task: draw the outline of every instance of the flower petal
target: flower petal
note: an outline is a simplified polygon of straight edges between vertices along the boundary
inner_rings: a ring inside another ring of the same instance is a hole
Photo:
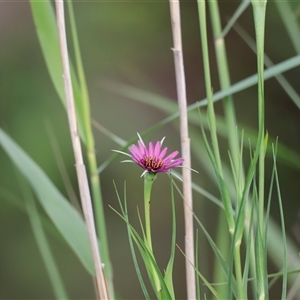
[[[144,144],[139,139],[138,144],[140,151],[141,156],[147,155],[146,154],[146,150],[147,150]]]
[[[169,161],[173,159],[177,156],[179,152],[177,151],[175,151],[173,152],[165,158],[163,160],[167,165]]]
[[[154,155],[155,157],[159,157],[160,153],[161,146],[161,142],[159,141],[157,141],[157,142],[154,149]]]
[[[176,167],[180,165],[184,162],[184,159],[183,158],[180,158],[176,159],[172,161],[168,164],[169,169]]]
[[[135,145],[133,145],[129,147],[129,150],[133,159],[140,159],[141,157],[140,151],[138,147]]]
[[[150,142],[149,145],[149,149],[148,156],[153,157],[154,157],[154,147],[152,142]]]
[[[163,160],[163,158],[165,155],[168,149],[166,146],[161,152],[158,157],[159,159]]]

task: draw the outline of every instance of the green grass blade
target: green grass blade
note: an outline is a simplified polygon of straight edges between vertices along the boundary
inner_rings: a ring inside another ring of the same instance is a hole
[[[201,272],[193,266],[197,275],[198,275],[205,284],[215,297],[215,299],[220,299],[218,293]],[[179,248],[180,252],[182,253],[186,260],[187,259],[188,259],[182,249]]]
[[[136,254],[134,247],[132,234],[131,228],[128,224],[129,224],[129,219],[127,207],[126,186],[126,184],[124,184],[124,205],[123,205],[118,191],[115,182],[113,182],[115,190],[119,204],[121,211],[121,213],[124,217],[127,223],[127,232],[128,236],[129,244],[131,252],[134,265],[140,285],[145,297],[145,299],[150,300],[151,299],[147,290],[147,288],[143,279],[138,262]]]
[[[252,199],[251,203],[251,207],[250,204],[247,208],[251,210],[250,214],[248,214],[248,216],[250,215],[249,219],[249,223],[248,230],[245,232],[246,250],[245,258],[243,276],[243,285],[245,290],[248,290],[249,272],[253,271],[251,272],[255,275],[255,271],[252,270],[255,269],[254,260],[254,250],[252,240],[253,242],[253,229],[254,213],[255,201],[256,200]],[[252,285],[252,291],[254,292],[254,285],[253,281],[251,281]],[[251,194],[256,195],[255,191]],[[255,190],[255,185],[254,188]]]
[[[67,300],[68,298],[65,288],[56,263],[52,253],[44,231],[36,205],[31,191],[27,183],[24,178],[20,174],[20,182],[21,188],[25,201],[25,205],[33,232],[38,247],[43,261],[45,265],[56,299],[63,299]]]
[[[146,132],[152,132],[157,129],[160,128],[178,118],[177,107],[172,100],[149,92],[122,84],[115,84],[111,83],[105,87],[112,92],[129,98],[130,99],[155,107],[168,114],[172,114],[148,130]],[[277,160],[284,163],[293,168],[300,169],[300,154],[280,143],[278,145]],[[253,76],[236,84],[234,84],[229,88],[223,91],[216,92],[213,96],[214,101],[218,101],[231,93],[234,93],[243,90],[244,86],[251,82],[251,86],[257,83],[257,76],[253,74]],[[189,106],[189,121],[194,124],[199,124],[199,116],[197,112],[192,112],[200,106],[205,106],[208,100],[204,99],[197,103]],[[257,140],[257,133],[253,130],[244,125],[241,125],[245,135],[244,146],[249,147],[248,140],[250,140],[252,146],[255,147]],[[217,130],[220,135],[227,138],[227,127],[225,121],[218,115],[217,124]],[[300,56],[298,56],[281,64],[285,65],[283,66],[291,65],[295,66],[300,65]],[[114,154],[105,162],[99,167],[98,171],[101,172],[118,156]],[[272,149],[270,145],[267,149],[267,154],[272,158]],[[126,149],[131,144],[137,140],[133,139],[122,149]],[[270,139],[270,143],[275,142],[275,139]],[[203,121],[204,126],[207,127],[207,123]],[[273,66],[266,71],[273,70]],[[238,135],[241,135],[242,130],[240,130]],[[279,69],[282,70],[281,66]]]
[[[282,236],[282,230],[275,222],[275,221],[270,218],[268,224],[268,254],[272,261],[278,269],[282,268],[283,251]],[[288,237],[286,237],[287,259],[287,263],[294,269],[300,269],[299,251],[299,247]],[[299,284],[297,284],[297,280],[299,280],[299,276],[290,274],[287,279],[290,286],[293,286],[296,282],[297,288],[295,293],[299,299],[300,293]]]
[[[264,244],[264,236],[263,238],[262,233],[260,230],[260,221],[258,218],[258,225],[256,229],[256,234],[254,242],[255,244],[255,255],[256,277],[257,284],[256,291],[256,299],[268,299],[268,288],[266,271],[266,250]]]
[[[263,138],[258,138],[257,143],[256,151],[259,152],[258,163],[258,225],[259,227],[257,231],[256,240],[257,243],[256,248],[257,260],[256,264],[257,270],[257,278],[258,284],[257,295],[258,299],[263,299],[268,298],[268,288],[266,279],[267,271],[267,265],[265,247],[263,236],[265,223],[264,198],[265,176],[265,147]],[[266,4],[267,4],[266,0],[261,0],[257,1],[253,0],[252,2],[254,21],[255,33],[257,49],[257,63],[258,85],[258,136],[261,137],[264,135],[264,116],[265,112],[264,103],[264,50],[265,28]]]
[[[289,36],[295,49],[298,54],[300,54],[300,39],[299,41],[300,28],[294,13],[291,8],[291,3],[287,1],[275,1],[276,6],[277,4],[278,11],[285,26]]]
[[[64,101],[65,97],[64,98],[63,82],[61,76],[62,72],[63,74],[62,68],[61,57],[59,48],[58,35],[56,23],[55,14],[52,5],[51,1],[45,1],[41,2],[32,0],[30,2],[32,13],[38,36],[44,57],[51,79],[58,94],[61,100]],[[56,75],[60,74],[60,76]]]
[[[38,199],[48,216],[66,241],[82,263],[88,272],[92,275],[94,274],[93,262],[89,245],[89,241],[85,224],[82,218],[79,214],[57,189],[42,170],[2,129],[0,129],[0,143],[2,147],[18,169],[29,182]]]
[[[226,219],[222,210],[219,210],[218,214],[217,223],[216,240],[216,244],[225,261],[226,261],[229,256],[230,240],[230,236],[228,232],[227,224],[226,223]],[[221,282],[225,282],[227,281],[227,277],[224,273],[224,269],[223,271],[218,264],[215,264],[214,268],[213,281],[217,283]],[[218,287],[217,290],[220,299],[226,299],[227,285],[228,284],[225,285],[225,284]]]
[[[207,116],[213,154],[216,165],[217,170],[220,176],[223,177],[223,173],[222,168],[218,142],[216,124],[216,119],[214,110],[213,99],[212,86],[211,82],[210,61],[208,47],[207,29],[206,20],[206,6],[205,1],[197,1],[199,18],[200,32],[202,51],[202,56],[204,72],[205,86],[206,93],[208,101],[207,108]],[[227,201],[227,199],[223,199],[223,201]]]
[[[279,207],[281,224],[282,234],[283,255],[282,259],[283,263],[283,268],[282,289],[282,293],[281,298],[284,299],[287,297],[287,250],[286,233],[284,216],[283,209],[281,194],[280,189],[278,173],[276,163],[276,144],[275,147],[273,151],[274,163],[274,169],[276,186],[277,190]]]
[[[224,38],[230,30],[234,25],[238,19],[247,8],[250,4],[251,3],[247,0],[243,0],[239,5],[235,12],[228,22],[226,26],[224,28],[221,34]]]
[[[231,82],[229,70],[224,36],[222,36],[221,20],[218,3],[219,2],[210,0],[208,1],[214,38],[214,43],[218,70],[218,74],[221,90],[227,89],[231,86]],[[233,165],[236,172],[238,167],[238,157],[239,149],[238,134],[236,129],[237,125],[234,104],[232,95],[229,95],[223,99],[222,102],[224,109],[225,118],[227,126],[229,147],[230,151],[232,155]]]
[[[60,99],[64,105],[66,105],[64,91],[62,73],[63,75],[58,35],[56,22],[54,10],[51,1],[40,1],[30,0],[31,9],[39,40],[42,51],[50,77],[58,94]],[[83,121],[84,119],[82,114],[83,110],[80,94],[80,90],[71,62],[70,64],[71,68],[72,82],[73,89],[76,105],[76,111],[78,115],[78,124],[81,138],[85,143],[85,132],[83,129]]]
[[[281,73],[275,76],[275,77],[279,84],[280,84],[287,94],[299,109],[300,109],[300,96],[297,92]],[[242,27],[238,26],[238,24],[235,24],[234,28],[236,32],[240,35],[250,48],[256,53],[256,46],[254,41],[251,37]],[[271,60],[267,54],[264,55],[264,60],[265,64],[268,68],[272,67],[274,64]]]
[[[228,272],[229,270],[227,262],[227,260],[225,260],[222,254],[213,240],[198,217],[194,214],[195,221],[196,221],[205,235],[213,251],[216,256],[217,260],[222,268],[228,282],[230,277],[231,277],[232,286],[231,289],[236,296],[236,282],[233,276],[233,273]]]
[[[105,89],[109,91],[152,106],[158,108],[162,111],[166,111],[169,113],[173,113],[177,112],[176,105],[171,106],[166,106],[166,97],[163,97],[156,94],[152,93],[120,83],[107,82],[101,86]],[[258,80],[257,74],[254,74],[233,84],[229,88],[214,93],[213,98],[214,102],[219,101],[228,95],[232,95],[239,92],[244,90],[257,84]],[[270,79],[276,76],[299,66],[300,64],[300,54],[295,56],[268,68],[264,72],[264,80]],[[188,112],[202,106],[207,106],[207,100],[206,98],[188,106]],[[174,118],[179,116],[178,112]],[[171,101],[173,99],[167,99]],[[171,107],[172,111],[170,111],[170,107]]]
[[[165,281],[169,291],[173,299],[175,299],[174,289],[173,284],[173,269],[175,256],[176,240],[176,218],[175,205],[174,194],[173,181],[172,174],[170,179],[171,187],[171,201],[172,209],[171,207],[172,215],[172,229],[171,248],[171,252],[169,260],[166,268],[165,275]]]
[[[198,271],[199,269],[199,234],[198,230],[196,230],[195,247],[195,266]],[[200,283],[200,279],[199,275],[196,279],[196,291],[197,299],[201,300],[201,290]]]
[[[148,272],[154,268],[159,279],[161,286],[161,291],[159,291],[158,296],[157,294],[158,299],[163,300],[174,300],[169,292],[168,288],[166,284],[163,276],[155,260],[155,259],[150,252],[149,253],[148,247],[144,242],[143,238],[141,238],[137,231],[133,228],[129,221],[126,217],[110,206],[113,211],[125,221],[126,225],[130,227],[130,233],[132,238],[139,250],[144,262]],[[155,286],[152,279],[150,277],[150,280],[155,291]]]
[[[145,265],[147,269],[149,275],[151,274],[150,270],[154,268],[160,281],[161,286],[161,290],[158,294],[158,299],[162,300],[166,299],[174,300],[171,295],[166,284],[163,276],[152,254],[149,250],[147,245],[145,244],[144,240],[133,227],[129,222],[126,201],[124,206],[123,206],[119,196],[118,191],[117,193],[118,200],[121,209],[121,213],[117,211],[117,210],[110,206],[113,211],[125,221],[132,239],[135,243],[143,259]],[[154,291],[155,289],[155,285],[153,280],[150,276],[150,281],[152,284]],[[144,285],[143,279],[141,278],[142,285]],[[142,230],[143,232],[143,227]]]
[[[201,114],[200,115],[200,125],[204,142],[207,152],[212,164],[219,187],[222,198],[222,202],[224,206],[224,210],[228,225],[229,231],[232,234],[234,230],[235,224],[234,226],[233,212],[231,204],[231,202],[228,190],[226,185],[224,181],[217,162],[215,159],[214,153],[209,144],[205,133],[203,124]],[[200,113],[200,109],[199,112]]]

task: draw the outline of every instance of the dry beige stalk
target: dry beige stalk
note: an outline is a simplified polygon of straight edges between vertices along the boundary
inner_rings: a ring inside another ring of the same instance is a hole
[[[194,262],[194,239],[193,216],[193,206],[191,178],[191,167],[190,146],[190,142],[188,130],[188,123],[187,106],[186,93],[185,78],[182,48],[180,12],[180,6],[178,0],[170,0],[171,21],[172,25],[173,38],[174,48],[173,47],[176,80],[178,103],[180,115],[180,128],[181,142],[182,156],[184,159],[182,175],[183,175],[184,214],[185,220],[185,243],[186,265],[186,273],[187,295],[187,299],[196,299],[195,277]]]
[[[64,2],[61,0],[55,0],[56,5],[57,21],[59,35],[60,47],[62,60],[63,70],[64,87],[67,107],[67,111],[72,142],[75,159],[75,163],[78,182],[83,211],[88,233],[91,247],[95,271],[95,278],[99,299],[109,299],[104,275],[99,251],[92,205],[86,170],[83,159],[80,139],[78,131],[76,114],[73,91],[72,87],[69,63],[67,46],[65,29],[64,6]]]

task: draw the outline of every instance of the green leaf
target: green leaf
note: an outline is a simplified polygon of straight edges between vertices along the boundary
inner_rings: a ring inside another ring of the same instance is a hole
[[[30,1],[33,18],[36,28],[38,37],[42,51],[50,77],[59,96],[65,107],[66,105],[62,73],[63,75],[62,63],[60,51],[59,40],[54,10],[50,1],[43,1],[41,2],[32,0]],[[70,65],[72,80],[72,84],[76,107],[76,112],[77,114],[79,131],[81,139],[85,144],[86,138],[84,128],[83,104],[81,100],[81,96],[80,87],[72,64],[70,61]]]
[[[23,196],[25,201],[25,205],[31,225],[32,229],[39,251],[42,258],[51,283],[54,294],[57,299],[62,299],[67,300],[68,298],[67,293],[65,288],[60,274],[59,269],[53,255],[51,249],[44,231],[43,225],[35,203],[31,188],[29,187],[28,183],[23,176],[19,175],[20,179],[19,180]]]
[[[50,1],[36,2],[38,1],[30,1],[33,18],[34,22],[36,26],[37,33],[40,43],[46,64],[51,78],[55,88],[58,94],[62,101],[64,101],[64,93],[62,76],[63,72],[60,52],[59,47],[59,41],[55,17],[54,11],[52,5]]]
[[[86,269],[92,276],[94,273],[93,264],[87,231],[84,221],[78,212],[71,205],[64,196],[63,196],[49,179],[44,172],[19,146],[0,128],[0,143],[5,151],[12,161],[28,181],[35,193],[41,205],[50,219],[51,220],[67,243],[75,253]]]

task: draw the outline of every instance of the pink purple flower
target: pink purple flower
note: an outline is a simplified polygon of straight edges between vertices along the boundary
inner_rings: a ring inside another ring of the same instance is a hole
[[[175,151],[166,156],[168,148],[166,147],[162,148],[163,138],[162,141],[157,141],[155,144],[150,142],[147,148],[143,141],[139,135],[138,145],[133,144],[129,148],[130,154],[125,153],[120,151],[116,151],[131,157],[132,160],[127,160],[123,162],[134,162],[144,169],[142,176],[149,172],[154,173],[165,172],[169,172],[173,168],[180,166],[184,160],[183,158],[175,158],[180,153],[177,151]]]

